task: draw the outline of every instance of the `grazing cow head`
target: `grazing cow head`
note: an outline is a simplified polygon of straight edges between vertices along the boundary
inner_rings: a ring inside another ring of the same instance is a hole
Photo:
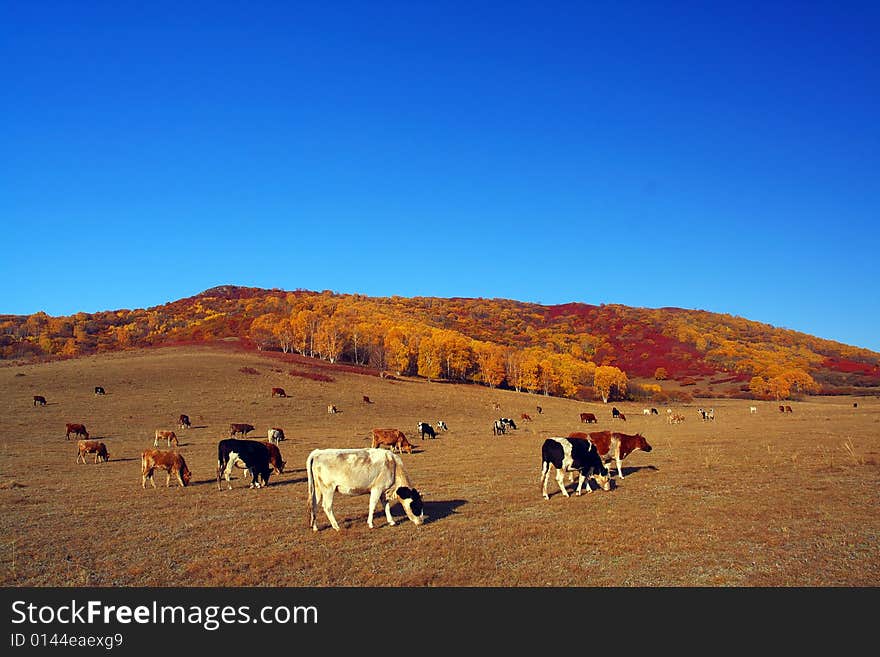
[[[607,468],[603,468],[605,474],[598,473],[594,473],[592,477],[603,491],[611,491],[611,477],[609,472]]]
[[[183,482],[184,486],[188,486],[191,480],[192,475],[185,462],[182,466],[180,474],[181,474],[181,478]]]
[[[401,486],[396,489],[395,493],[399,500],[406,514],[413,523],[420,526],[425,521],[423,502],[420,493],[414,488],[410,488]]]

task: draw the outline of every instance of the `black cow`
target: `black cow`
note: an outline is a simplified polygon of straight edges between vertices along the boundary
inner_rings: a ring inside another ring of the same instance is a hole
[[[613,419],[618,418],[620,418],[621,414],[619,410],[615,407],[613,407],[612,410],[612,417]]]
[[[178,427],[182,429],[186,429],[191,428],[191,422],[189,416],[185,414],[180,414],[178,420]]]
[[[94,393],[97,395],[103,395],[106,393],[105,392],[104,388],[100,386],[96,386],[94,389]]]
[[[243,463],[252,476],[250,487],[257,488],[268,485],[269,476],[271,472],[269,447],[264,442],[231,438],[221,440],[218,444],[218,459],[217,476],[218,490],[222,490],[221,485],[221,475],[225,478],[228,485],[228,489],[232,489],[230,478],[231,473],[238,461]]]
[[[566,472],[579,472],[579,478],[576,490],[576,495],[580,495],[584,482],[589,478],[593,478],[603,490],[610,490],[611,484],[611,478],[595,446],[589,440],[578,438],[551,437],[545,440],[542,446],[542,491],[544,499],[550,500],[547,488],[551,464],[556,468],[556,480],[559,488],[564,496],[570,497],[564,485],[564,476]],[[592,492],[588,482],[587,491]]]
[[[429,423],[423,422],[419,422],[417,426],[417,430],[420,434],[420,438],[424,440],[426,434],[432,439],[436,438],[436,433],[433,427]]]
[[[38,405],[45,406],[47,402],[46,401],[45,397],[38,395],[33,395],[33,405],[36,406]]]
[[[650,414],[653,415],[659,415],[657,408],[652,407],[650,410]]]

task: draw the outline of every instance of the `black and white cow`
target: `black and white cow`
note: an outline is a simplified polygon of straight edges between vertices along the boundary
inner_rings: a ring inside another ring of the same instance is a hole
[[[252,476],[250,487],[255,488],[268,485],[269,476],[271,471],[269,447],[265,443],[251,440],[230,438],[222,440],[218,443],[218,459],[217,476],[218,490],[222,490],[221,485],[221,475],[225,478],[228,485],[228,489],[232,489],[230,478],[233,468],[241,461]]]
[[[417,426],[417,430],[420,435],[420,439],[424,440],[425,436],[428,435],[432,439],[436,438],[436,433],[433,427],[429,423],[425,422],[419,422]]]
[[[503,417],[499,419],[503,424],[512,429],[517,429],[517,427],[513,419],[511,418]]]
[[[494,421],[493,426],[493,435],[502,435],[506,433],[506,424],[499,419],[499,420]]]
[[[448,431],[448,427],[444,421],[442,420],[438,420],[437,425],[437,430],[440,431]]]
[[[332,511],[334,492],[352,496],[370,494],[367,524],[372,530],[374,511],[379,504],[383,504],[388,525],[396,525],[390,510],[391,503],[399,500],[408,518],[418,526],[425,521],[423,503],[420,493],[412,486],[400,456],[382,448],[363,448],[359,449],[315,449],[309,455],[306,462],[310,516],[310,525],[314,531],[318,531],[317,518],[317,504],[321,504],[328,519],[335,530],[341,529]]]
[[[99,386],[95,386],[94,391],[96,395],[104,395],[105,391],[103,387]]]
[[[551,465],[556,468],[556,480],[559,488],[564,496],[570,497],[564,485],[564,473],[575,471],[579,473],[576,495],[580,495],[584,482],[589,478],[593,478],[603,490],[611,490],[611,478],[595,446],[586,439],[558,437],[546,438],[542,446],[542,491],[544,499],[550,500],[547,488]],[[587,493],[592,491],[587,482]]]

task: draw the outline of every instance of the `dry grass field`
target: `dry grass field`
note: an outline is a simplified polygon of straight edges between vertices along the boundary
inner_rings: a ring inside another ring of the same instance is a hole
[[[108,354],[54,363],[0,368],[3,425],[0,434],[0,584],[7,586],[271,586],[354,587],[380,586],[809,587],[879,586],[880,578],[880,399],[840,397],[791,402],[793,414],[780,414],[775,403],[757,402],[758,414],[749,414],[750,401],[719,399],[672,407],[686,416],[684,424],[668,425],[664,416],[643,416],[641,404],[618,404],[628,421],[611,420],[610,405],[414,380],[383,380],[375,376],[323,369],[332,383],[288,374],[310,367],[257,355],[193,346]],[[388,526],[380,512],[373,530],[366,528],[367,497],[336,497],[335,510],[343,531],[334,532],[319,508],[319,533],[308,529],[305,457],[315,447],[364,447],[372,427],[400,427],[417,448],[402,457],[415,484],[424,495],[428,522],[416,528],[395,504],[396,526]],[[539,480],[541,443],[546,436],[606,428],[643,433],[654,448],[651,453],[636,452],[624,461],[625,480],[615,477],[613,490],[564,499],[550,479],[551,500],[542,499]],[[254,424],[250,438],[264,439],[268,426],[282,426],[288,439],[280,445],[288,469],[262,490],[249,490],[238,475],[231,491],[216,489],[216,443],[227,435],[230,421]],[[165,488],[164,472],[157,476],[158,489],[141,489],[140,451],[152,445],[155,428],[174,429],[179,413],[189,414],[194,427],[180,431],[182,451],[193,473],[193,486]],[[75,464],[75,440],[65,440],[65,423],[81,422],[110,449],[110,462]],[[445,420],[450,430],[424,442],[415,433],[416,422]],[[491,422],[502,414],[516,419],[519,429],[498,437],[492,435]],[[578,421],[580,411],[594,411],[600,423],[587,426]],[[715,422],[701,422],[697,407],[715,407]],[[284,387],[290,398],[270,397],[272,386]],[[33,407],[34,394],[46,396],[47,406]],[[327,415],[328,403],[336,403],[341,413]],[[93,394],[96,384],[107,389],[104,397]],[[531,414],[532,422],[519,422],[522,411]]]

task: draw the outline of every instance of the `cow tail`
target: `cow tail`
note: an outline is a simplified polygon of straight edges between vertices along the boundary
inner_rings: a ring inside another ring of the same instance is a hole
[[[316,505],[315,488],[313,472],[313,454],[310,454],[306,463],[308,487],[309,528],[314,527],[316,520]]]
[[[218,455],[217,476],[217,480],[218,490],[222,490],[221,485],[221,467],[223,455],[223,449],[222,445],[218,444]]]

